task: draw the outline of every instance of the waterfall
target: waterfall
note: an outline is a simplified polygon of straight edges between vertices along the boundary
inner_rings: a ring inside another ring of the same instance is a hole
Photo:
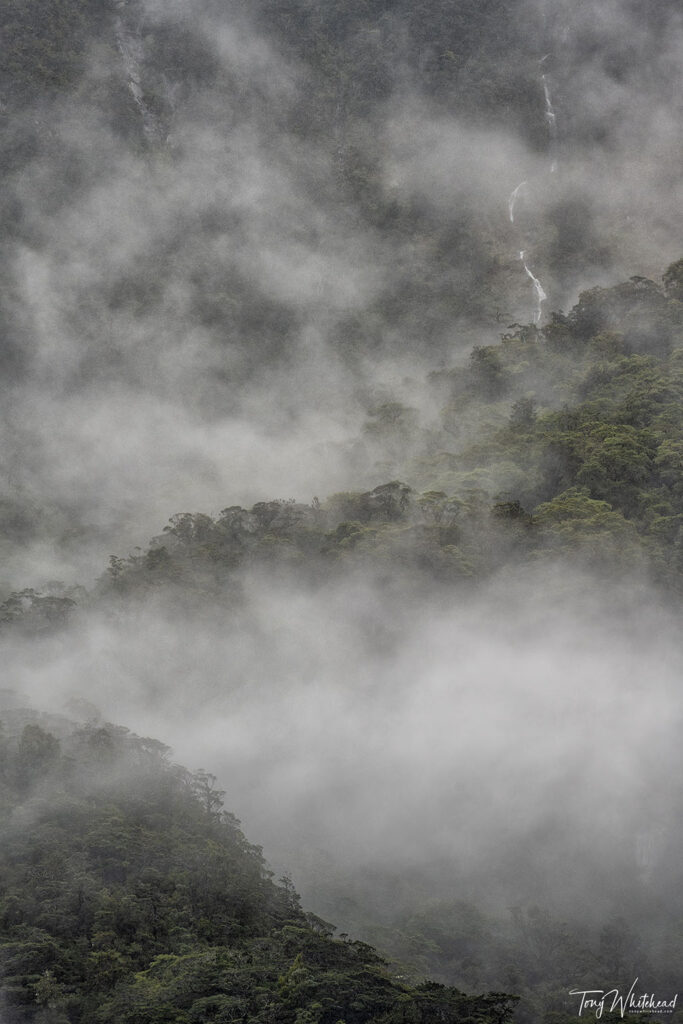
[[[541,78],[544,93],[545,103],[545,118],[551,138],[554,138],[556,133],[556,115],[552,103],[549,85],[548,84],[547,77],[544,73]]]
[[[510,222],[514,224],[514,211],[517,200],[523,188],[527,187],[527,181],[525,180],[520,183],[511,193],[508,201],[508,205]]]
[[[555,155],[555,143],[557,135],[557,118],[553,107],[551,94],[547,76],[544,72],[541,77],[545,102],[545,118],[551,142],[552,161],[550,170],[551,174],[556,172],[558,164]],[[546,55],[539,63],[542,65],[549,55]]]
[[[538,62],[545,106],[544,115],[550,141],[550,152],[551,158],[550,173],[554,175],[558,166],[556,155],[557,120],[552,100],[551,90],[548,77],[543,69],[546,62],[552,54],[547,53]],[[531,270],[527,262],[525,251],[520,249],[519,257],[525,272],[532,284],[535,298],[535,308],[533,314],[533,325],[540,325],[543,309],[543,304],[547,299],[546,293],[541,283]],[[508,200],[509,219],[511,224],[515,224],[515,213],[516,205],[521,195],[529,192],[530,186],[528,181],[524,180],[518,184],[510,194]],[[534,183],[532,178],[532,189]]]
[[[542,304],[548,298],[540,282],[528,267],[525,257],[525,251],[521,249],[519,256],[524,268],[525,272],[532,282],[534,291],[536,298],[536,307],[534,314],[533,322],[536,326],[540,323],[542,312]]]

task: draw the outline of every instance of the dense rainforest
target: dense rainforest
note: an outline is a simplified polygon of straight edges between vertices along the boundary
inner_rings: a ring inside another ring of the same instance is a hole
[[[215,777],[204,771],[193,773],[170,763],[165,745],[114,726],[75,727],[70,721],[14,710],[0,740],[3,848],[1,861],[0,966],[2,973],[2,1019],[6,1022],[129,1022],[133,1024],[248,1021],[313,1023],[465,1021],[506,1024],[515,999],[497,994],[470,997],[435,982],[412,988],[391,977],[383,960],[363,942],[333,938],[333,927],[304,911],[289,879],[274,883],[259,849],[247,843],[234,817],[224,811]]]
[[[679,987],[683,929],[680,609],[683,595],[683,197],[680,178],[683,27],[675,0],[288,0],[0,0],[0,647],[0,1024],[271,1022],[275,1024],[564,1024],[584,1018],[623,1019],[618,1010],[580,1011],[576,991],[645,990],[671,1001]]]
[[[391,480],[365,492],[341,493],[306,505],[289,498],[227,508],[218,514],[178,512],[145,549],[114,556],[91,589],[60,584],[11,592],[0,607],[6,637],[50,640],[99,615],[126,615],[150,603],[192,623],[224,613],[238,622],[254,574],[269,587],[311,588],[318,603],[343,580],[375,579],[389,608],[429,589],[443,601],[528,572],[533,587],[541,572],[558,571],[557,588],[572,587],[572,570],[590,571],[586,586],[652,587],[678,607],[681,593],[681,351],[681,261],[666,270],[663,285],[641,279],[584,293],[568,315],[554,314],[543,328],[513,325],[496,345],[475,348],[460,368],[431,375],[427,385],[440,402],[439,418],[429,430],[416,427],[417,412],[396,402],[382,407],[363,426],[355,443],[393,458],[410,484]],[[667,991],[676,985],[677,911],[665,927],[647,901],[664,898],[644,869],[622,863],[620,881],[602,883],[625,913],[637,913],[641,934],[618,913],[590,926],[561,919],[535,902],[515,907],[506,925],[471,900],[435,898],[426,890],[422,906],[403,893],[412,878],[375,867],[368,878],[312,884],[311,898],[348,929],[371,940],[391,957],[394,973],[418,981],[428,975],[469,989],[496,983],[524,996],[517,1019],[536,1020],[545,1004],[559,1022],[572,977],[608,979],[630,965]],[[89,726],[66,741],[78,764],[65,774],[55,740],[45,740],[62,787],[83,775],[82,750],[101,740],[107,757],[134,755],[159,784],[178,788],[198,815],[207,775],[191,776],[167,765],[161,744]],[[89,990],[86,975],[60,983],[76,1021],[106,1001],[97,1019],[127,1020],[123,1009],[132,998],[131,1020],[145,1020],[126,971],[142,979],[176,977],[170,956],[181,957],[165,924],[160,941],[136,957],[123,950],[116,997]],[[171,913],[174,868],[155,860],[168,841],[161,831],[147,862],[161,886],[159,914]],[[135,802],[154,800],[175,823],[179,792],[163,797],[135,777]],[[270,956],[275,974],[285,970],[286,956],[277,942],[260,946],[263,972]],[[434,998],[463,1020],[463,997],[434,987]],[[392,916],[372,905],[391,884],[398,894]],[[219,998],[257,1015],[255,996],[231,994]],[[101,822],[91,802],[79,812],[89,831]],[[7,769],[12,800],[23,799],[16,768]],[[430,1020],[429,1011],[410,1009],[400,1020]],[[315,943],[337,951],[329,935],[316,933]],[[69,789],[61,794],[72,814],[75,797]],[[279,1020],[269,1001],[262,1020]],[[208,808],[208,820],[218,829],[219,814]],[[334,1020],[315,1008],[311,1020]],[[567,844],[561,835],[536,842]],[[198,961],[181,947],[193,972]],[[375,1004],[357,1013],[380,1014]],[[14,859],[23,871],[26,851]],[[137,925],[129,941],[140,944]],[[304,945],[286,946],[298,956]],[[357,1020],[395,1019],[360,1015]],[[191,941],[206,938],[200,928]],[[199,915],[185,907],[188,920]]]
[[[677,599],[681,594],[683,561],[683,258],[664,271],[663,285],[639,277],[614,287],[588,289],[568,315],[554,314],[542,328],[513,324],[496,345],[474,347],[464,366],[430,374],[426,384],[436,413],[428,426],[420,426],[418,410],[398,402],[382,403],[365,419],[354,442],[366,462],[401,474],[402,480],[385,482],[366,492],[341,492],[306,505],[291,498],[258,502],[251,509],[231,505],[214,517],[204,512],[178,512],[146,548],[124,557],[114,555],[87,602],[117,595],[142,598],[161,587],[183,600],[233,593],[230,582],[248,567],[260,566],[266,572],[291,572],[320,582],[341,569],[372,565],[389,576],[413,575],[447,585],[472,586],[509,566],[535,565],[565,559],[605,577],[644,577]],[[14,591],[0,605],[1,621],[37,626],[65,619],[80,602],[58,585],[50,592]]]
[[[1,514],[6,585],[25,572],[19,548],[56,549],[52,577],[91,575],[104,546],[128,547],[177,506],[218,509],[224,492],[259,500],[361,489],[399,478],[418,490],[453,490],[443,464],[406,467],[395,453],[438,456],[475,416],[463,409],[466,375],[450,388],[449,371],[474,349],[475,408],[524,388],[539,413],[577,399],[575,384],[601,326],[624,335],[623,357],[666,358],[676,323],[674,279],[665,297],[649,284],[680,256],[674,146],[676,3],[640,5],[621,0],[622,25],[565,11],[551,3],[359,3],[176,2],[34,1],[0,6],[5,58],[0,74],[2,207],[2,359],[6,384]],[[554,322],[552,370],[522,355],[523,330],[508,329],[517,342],[497,347],[508,323],[535,323],[568,306],[575,320]],[[601,361],[617,366],[618,355],[605,349]]]

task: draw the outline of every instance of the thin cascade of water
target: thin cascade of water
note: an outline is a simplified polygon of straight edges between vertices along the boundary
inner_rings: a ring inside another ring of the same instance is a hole
[[[509,216],[511,223],[514,223],[514,212],[516,203],[523,189],[525,189],[528,181],[524,180],[516,187],[510,195],[508,202]]]
[[[542,83],[544,92],[545,104],[545,117],[551,137],[555,137],[557,127],[556,116],[552,103],[551,95],[546,74],[542,74]]]
[[[519,254],[525,272],[532,282],[534,291],[536,298],[536,307],[534,312],[533,323],[539,325],[542,315],[542,304],[546,301],[547,297],[541,283],[528,266],[525,257],[525,251],[521,250]]]
[[[557,172],[558,163],[555,155],[557,134],[557,119],[552,102],[551,93],[547,75],[544,72],[541,77],[545,102],[545,118],[551,143],[552,162],[550,170],[551,174]],[[542,64],[546,58],[543,58],[540,63]]]
[[[557,119],[553,105],[551,91],[548,76],[543,69],[546,62],[552,54],[547,53],[538,62],[545,106],[544,114],[550,140],[550,151],[552,159],[549,173],[554,174],[558,166],[556,155]],[[528,266],[526,259],[525,251],[521,249],[519,256],[526,274],[532,283],[536,302],[533,317],[533,324],[538,325],[541,321],[543,305],[547,298],[546,293],[541,283]],[[528,181],[524,179],[510,194],[508,200],[509,223],[515,224],[515,213],[517,202],[523,194],[528,192],[530,187]]]

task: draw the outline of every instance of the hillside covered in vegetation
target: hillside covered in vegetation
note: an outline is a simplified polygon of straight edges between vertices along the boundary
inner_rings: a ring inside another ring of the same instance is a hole
[[[475,998],[429,983],[406,989],[395,977],[430,978],[471,991],[493,985],[523,995],[516,1019],[531,1022],[554,1006],[555,1020],[572,1019],[566,994],[582,977],[586,986],[632,969],[668,993],[675,984],[676,906],[662,917],[656,907],[676,875],[673,834],[669,837],[662,883],[626,851],[600,885],[612,910],[589,924],[534,903],[517,905],[506,923],[473,896],[486,879],[475,874],[448,899],[441,864],[420,899],[409,896],[412,877],[418,894],[426,883],[414,870],[375,865],[366,877],[340,865],[327,881],[313,861],[308,891],[316,905],[391,956],[393,979],[367,945],[332,938],[331,926],[303,913],[291,886],[274,886],[259,852],[247,844],[234,821],[223,814],[214,777],[169,765],[166,748],[111,727],[66,727],[61,741],[33,723],[4,741],[6,827],[4,975],[11,1020],[42,1020],[36,1006],[50,1006],[70,1020],[428,1021],[505,1020],[512,1004],[499,997]],[[201,633],[203,622],[246,632],[254,582],[327,605],[339,587],[375,582],[387,615],[401,618],[417,595],[445,603],[498,587],[536,588],[547,572],[570,597],[577,571],[589,588],[615,587],[614,604],[626,614],[628,588],[651,588],[674,609],[681,599],[682,306],[680,261],[666,270],[662,287],[642,279],[584,293],[568,315],[556,315],[542,328],[515,325],[494,346],[476,348],[460,368],[431,375],[427,383],[437,411],[430,427],[420,426],[418,410],[396,403],[381,406],[362,426],[357,441],[369,463],[378,453],[415,486],[396,481],[306,504],[282,499],[226,508],[219,514],[178,512],[146,548],[111,560],[95,586],[14,590],[0,606],[6,642],[54,643],[115,616],[125,644],[137,615],[159,615],[175,629],[180,614],[186,634]],[[540,870],[544,858],[572,841],[556,821],[536,837],[528,869],[501,860],[498,878]],[[60,903],[61,924],[44,900]],[[604,871],[591,858],[579,871]],[[39,822],[26,833],[27,814]],[[672,785],[668,800],[683,798]]]
[[[567,316],[555,313],[544,327],[513,325],[495,346],[476,347],[461,368],[431,374],[425,384],[432,404],[428,420],[416,409],[399,402],[383,402],[362,424],[354,443],[364,463],[402,477],[364,492],[343,492],[306,506],[292,498],[259,502],[250,509],[232,505],[213,517],[204,512],[178,512],[146,549],[123,557],[114,554],[95,591],[13,591],[0,608],[3,622],[50,623],[67,617],[71,609],[115,594],[141,597],[165,587],[181,601],[231,594],[231,582],[249,568],[321,580],[353,566],[445,585],[472,586],[508,568],[564,561],[607,578],[645,578],[672,596],[681,596],[683,501],[683,260],[666,269],[663,287],[640,277],[612,288],[587,290]]]
[[[301,909],[299,899],[288,879],[275,884],[259,850],[246,841],[236,820],[224,810],[214,777],[203,771],[192,774],[168,761],[168,749],[156,740],[140,738],[114,726],[76,727],[67,721],[14,710],[0,740],[2,851],[0,855],[0,962],[3,1022],[96,1022],[140,1024],[261,1021],[271,1024],[351,1024],[442,1021],[502,1024],[510,1019],[514,999],[501,995],[468,996],[434,982],[411,988],[392,978],[375,950],[360,942],[333,938],[333,927]],[[34,719],[17,731],[21,719]]]
[[[277,1024],[563,1023],[577,1019],[576,990],[641,984],[670,999],[680,985],[683,925],[680,609],[683,590],[683,215],[681,119],[683,24],[678,0],[180,0],[0,0],[0,564],[0,720],[0,1024],[259,1022]]]

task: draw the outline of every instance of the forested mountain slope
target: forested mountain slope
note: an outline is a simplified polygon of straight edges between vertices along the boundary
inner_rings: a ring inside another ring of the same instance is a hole
[[[566,561],[608,578],[648,579],[675,596],[681,593],[683,501],[681,459],[683,447],[683,260],[666,269],[663,287],[640,277],[612,288],[587,290],[567,316],[555,313],[543,329],[514,324],[496,345],[474,348],[465,366],[433,374],[418,386],[430,395],[421,410],[396,401],[377,405],[357,434],[355,458],[365,465],[402,478],[363,492],[343,492],[306,506],[292,498],[259,502],[250,509],[230,505],[214,518],[205,512],[176,514],[146,549],[124,557],[113,555],[98,592],[142,597],[164,586],[184,601],[230,592],[231,580],[252,566],[267,572],[293,572],[314,580],[356,566],[445,584],[474,585],[509,567]],[[52,593],[14,591],[0,608],[4,621],[38,622],[67,615],[74,597],[54,587]]]
[[[104,547],[127,547],[179,505],[215,508],[228,490],[242,504],[278,494],[305,496],[370,486],[393,476],[348,454],[360,424],[386,402],[416,403],[405,381],[454,366],[475,347],[495,346],[506,323],[546,319],[592,285],[610,286],[635,274],[654,279],[680,252],[677,113],[680,27],[674,0],[647,7],[621,0],[614,10],[575,11],[549,1],[466,3],[252,3],[32,0],[0,5],[5,60],[0,80],[2,359],[5,375],[2,506],[9,536],[24,544],[23,572],[51,560],[54,579],[92,574]]]
[[[333,928],[303,909],[289,880],[274,884],[259,849],[246,842],[234,817],[224,812],[214,777],[203,771],[192,774],[170,762],[164,745],[113,726],[76,727],[67,720],[16,710],[3,713],[9,722],[0,735],[0,784],[2,844],[0,855],[0,1002],[3,1022],[109,1022],[139,1024],[246,1021],[288,1024],[448,1021],[506,1022],[515,1000],[502,995],[468,996],[435,983],[412,988],[391,977],[379,955],[364,943],[332,938]]]
[[[681,985],[681,681],[683,238],[682,146],[683,26],[678,0],[478,0],[0,0],[0,557],[0,642],[5,682],[50,715],[2,710],[0,936],[4,1021],[280,1021],[285,1024],[508,1019],[508,998],[465,996],[422,979],[466,990],[516,992],[519,1024],[559,1024],[577,1014],[570,990],[641,982],[665,996]],[[161,735],[187,764],[207,763],[249,834],[316,911],[353,935],[335,941],[324,923],[303,913],[290,883],[276,885],[207,776],[170,765],[165,747],[135,734]],[[387,969],[358,936],[392,958]]]
[[[468,600],[492,615],[490,592],[498,592],[498,615],[509,591],[528,613],[536,589],[563,614],[574,616],[577,586],[589,617],[606,615],[602,603],[609,594],[615,633],[630,622],[632,602],[662,600],[675,615],[681,596],[681,261],[665,270],[662,286],[642,278],[585,292],[567,316],[555,314],[544,328],[513,325],[496,346],[478,347],[460,368],[431,375],[426,383],[436,410],[428,427],[417,409],[386,402],[367,420],[358,437],[367,465],[381,458],[417,486],[395,481],[305,504],[287,498],[227,508],[217,515],[181,511],[146,548],[112,558],[96,586],[14,590],[0,607],[8,650],[37,643],[36,656],[62,662],[64,645],[146,645],[127,662],[155,709],[182,700],[193,720],[195,702],[239,718],[241,700],[256,701],[256,731],[293,672],[289,653],[264,664],[240,650],[252,633],[266,649],[280,641],[269,617],[279,594],[306,614],[330,614],[329,631],[355,629],[352,611],[337,617],[338,601],[377,601],[360,636],[357,672],[343,673],[348,699],[363,706],[369,677],[390,653],[421,601],[428,619],[438,607],[461,609]],[[461,851],[440,855],[420,868],[376,859],[364,870],[314,848],[297,852],[299,877],[316,908],[377,944],[395,959],[395,972],[417,979],[428,975],[469,990],[498,986],[523,995],[517,1019],[531,1022],[547,1011],[571,1013],[565,996],[577,979],[605,981],[629,965],[664,991],[675,985],[675,937],[681,918],[675,903],[663,914],[657,904],[676,877],[677,815],[682,793],[669,781],[664,811],[638,803],[636,844],[598,853],[572,835],[572,824],[551,815],[496,855],[495,867],[476,869]],[[207,777],[169,767],[158,744],[91,727],[65,737],[65,751],[36,731],[45,787],[56,786],[86,836],[103,825],[99,803],[68,787],[86,785],[93,743],[118,773],[131,759],[141,772],[132,806],[98,782],[120,816],[143,814],[150,772],[153,799],[172,816],[191,814],[226,838],[239,834],[220,820]],[[111,997],[99,989],[82,999],[106,1006],[95,1019],[122,1019],[127,999],[139,1014],[152,978],[163,989],[182,967],[151,955],[184,957],[182,970],[200,970],[167,922],[158,926],[163,937],[137,951],[142,924],[137,915],[134,952],[116,949],[119,986]],[[575,877],[558,883],[574,887],[584,915],[582,887],[600,880],[602,908],[590,922],[532,896],[536,875],[571,852]],[[204,679],[201,658],[191,686],[179,668],[152,666],[158,631],[178,630],[193,651],[228,643],[229,673]],[[209,942],[211,965],[228,970],[195,905],[181,911],[194,943]],[[164,900],[174,891],[175,861],[153,864],[165,841],[144,856]],[[7,747],[6,793],[11,805],[22,796],[21,744]],[[281,938],[259,946],[261,969],[271,980],[286,968]],[[519,892],[510,920],[484,896],[492,871],[502,892]],[[505,611],[513,638],[538,627]],[[65,993],[88,983],[86,975],[67,976]],[[22,832],[15,864],[22,871],[26,854]],[[28,960],[15,977],[23,992],[29,972]],[[248,740],[234,728],[235,758]],[[115,854],[127,861],[127,830]],[[79,850],[63,854],[65,867],[84,854]],[[344,948],[317,934],[323,950]],[[211,974],[202,951],[202,985]],[[286,898],[262,881],[272,899]],[[133,984],[125,973],[145,969]],[[268,764],[269,747],[255,757]],[[296,957],[305,946],[287,945]],[[82,677],[83,663],[68,669]],[[658,857],[659,875],[648,866]]]

